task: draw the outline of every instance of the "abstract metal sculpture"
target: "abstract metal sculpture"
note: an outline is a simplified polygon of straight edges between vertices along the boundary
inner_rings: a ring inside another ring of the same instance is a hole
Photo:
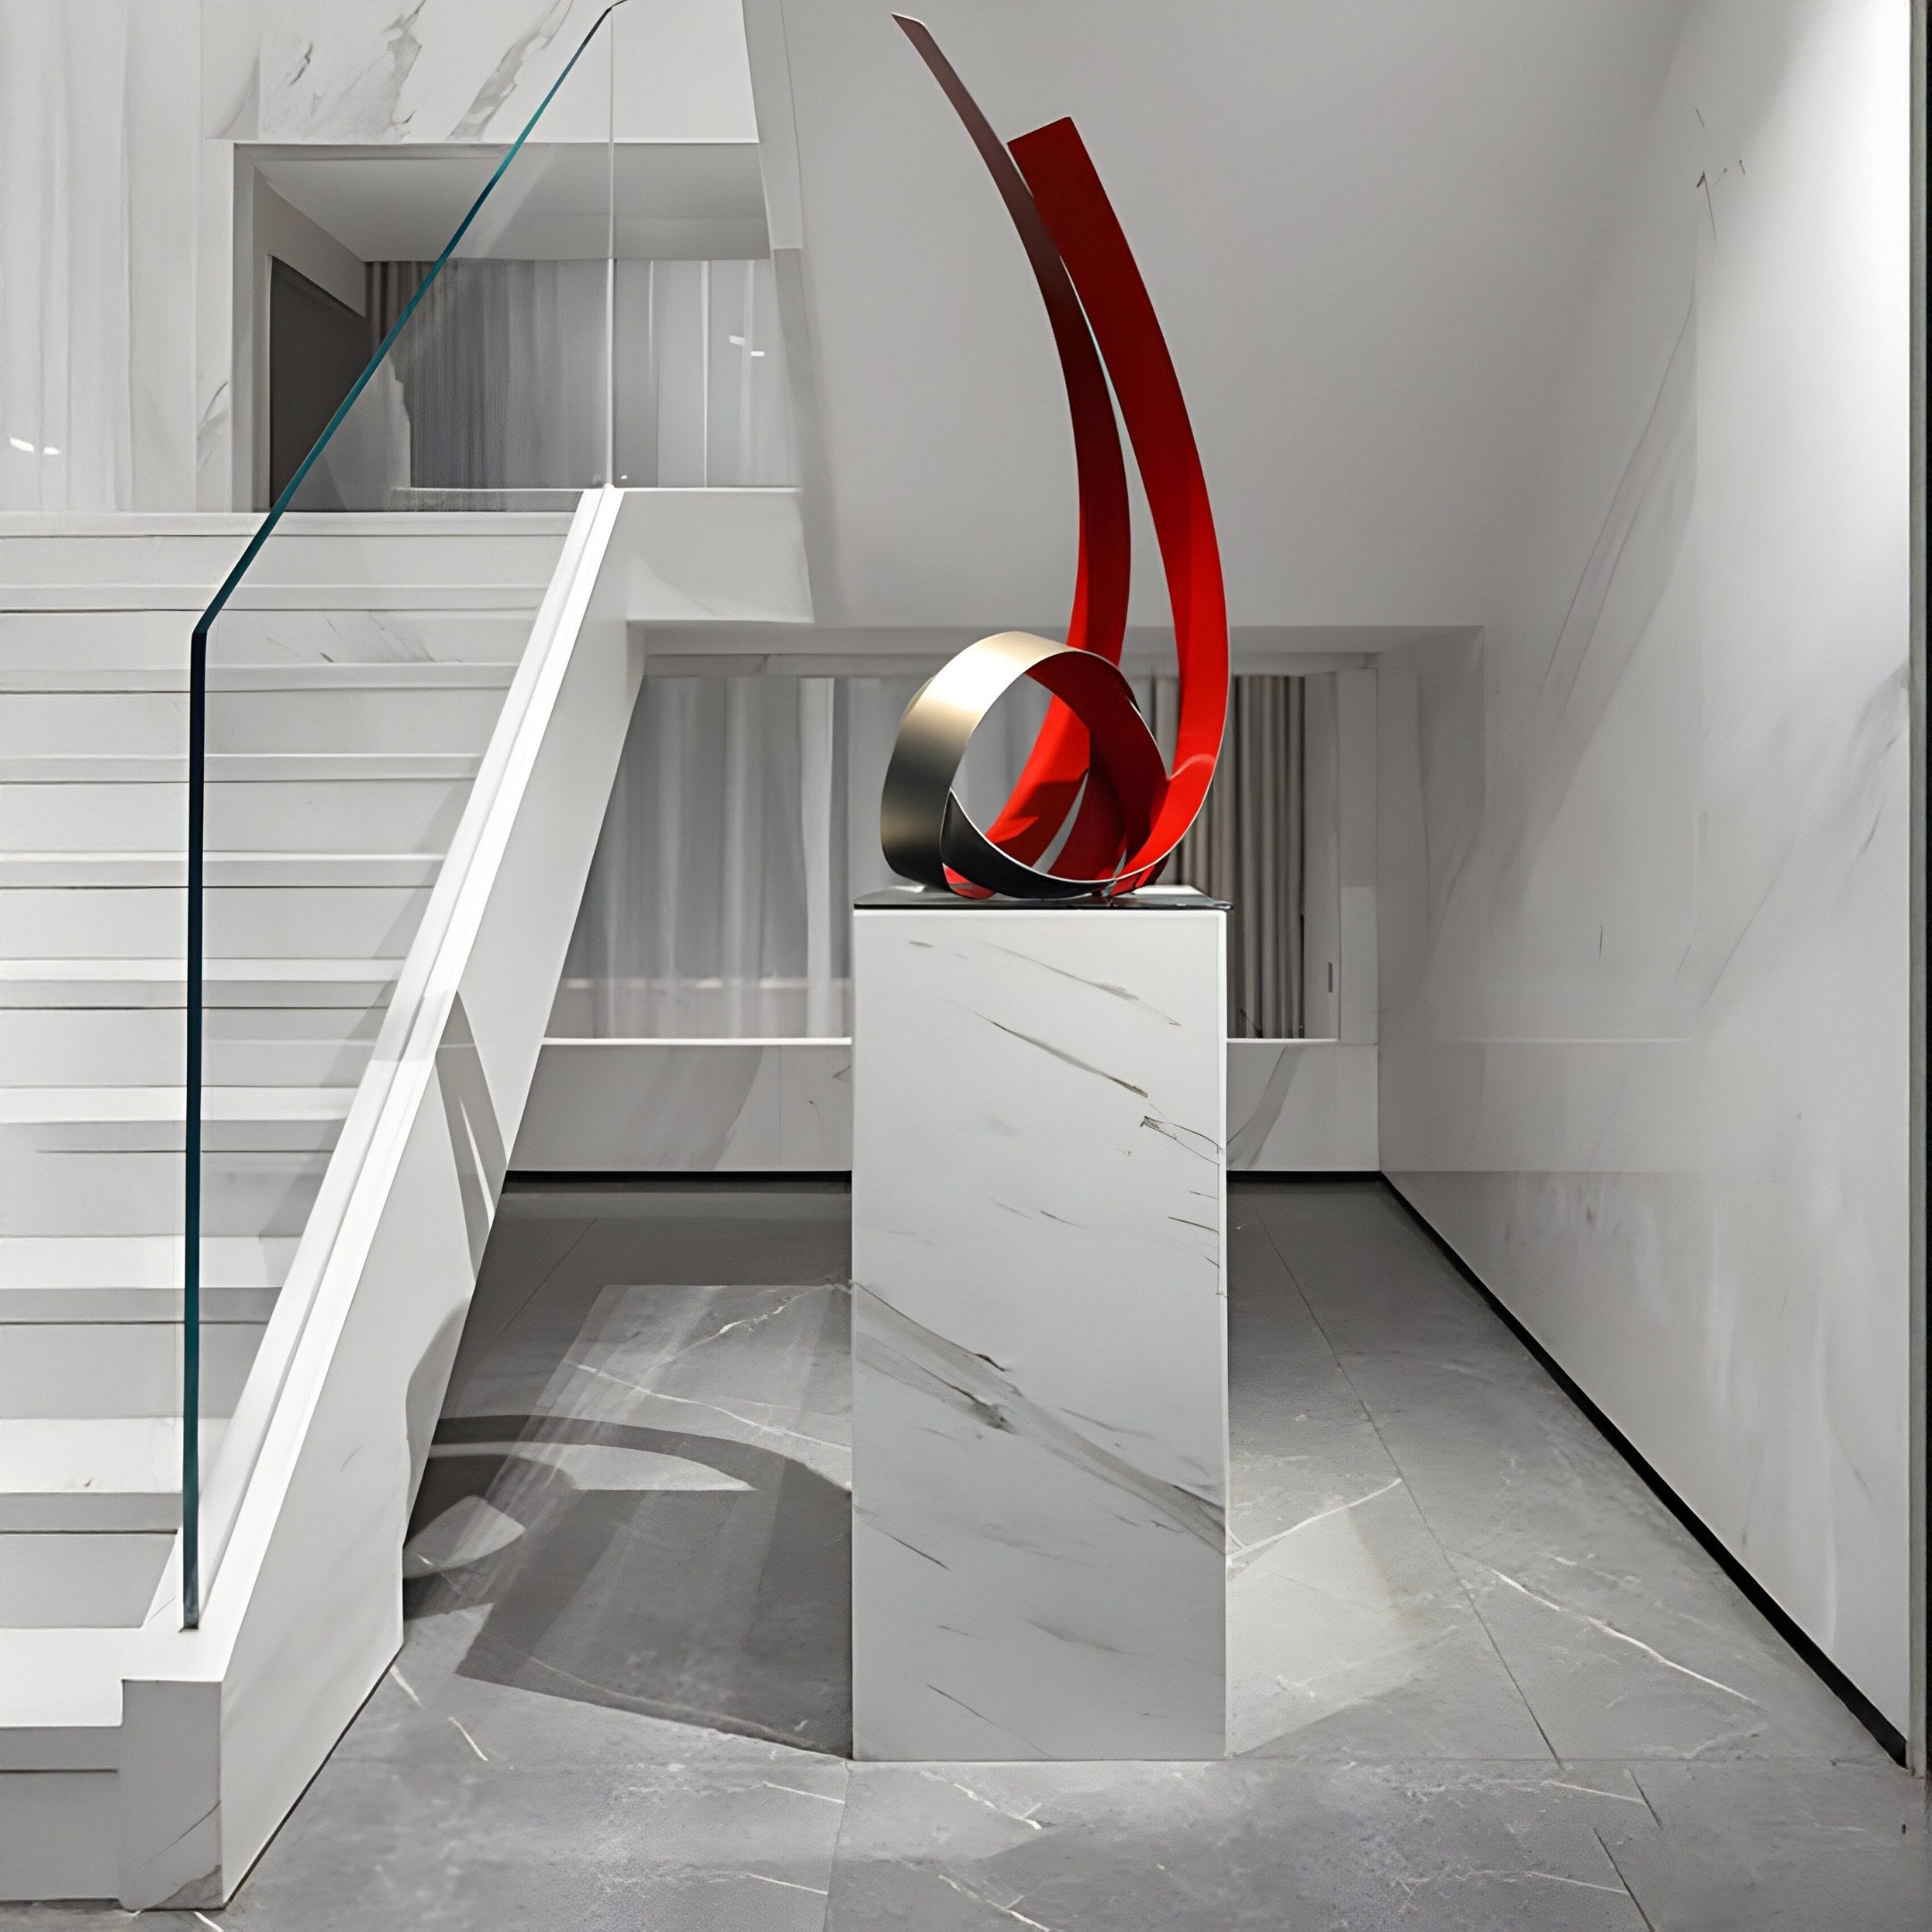
[[[1152,882],[1199,811],[1219,757],[1229,692],[1227,622],[1218,552],[1203,475],[1181,391],[1148,294],[1120,225],[1072,121],[1063,118],[1002,144],[922,22],[894,15],[954,107],[993,177],[1024,245],[1054,331],[1072,419],[1080,504],[1078,571],[1066,642],[1007,631],[968,646],[919,690],[902,721],[884,785],[880,829],[886,859],[899,874],[974,898],[996,894],[1038,901],[1118,896]],[[1126,624],[1131,553],[1126,476],[1108,378],[1133,447],[1164,566],[1174,622],[1180,695],[1174,769],[1169,772],[1119,666]],[[1048,712],[1004,809],[982,832],[951,790],[973,731],[1004,691],[1026,676],[1053,694]]]

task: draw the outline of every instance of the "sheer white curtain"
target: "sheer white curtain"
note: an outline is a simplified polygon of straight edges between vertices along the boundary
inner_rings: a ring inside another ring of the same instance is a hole
[[[604,481],[607,453],[614,454],[617,482],[627,487],[702,487],[785,485],[796,479],[792,438],[770,260],[623,260],[616,265],[614,355],[606,368],[607,265],[602,260],[455,260],[436,276],[396,344],[384,372],[337,434],[343,451],[330,468],[340,504],[316,499],[302,507],[436,507],[473,492],[578,490]],[[378,341],[428,272],[426,263],[386,262],[369,265],[369,311]],[[399,430],[390,427],[393,396],[400,401]]]
[[[767,676],[648,677],[639,700],[565,967],[553,1032],[595,1037],[775,1038],[839,1034],[848,1030],[849,968],[843,911],[848,897],[836,696],[831,680]]]
[[[623,261],[618,264],[615,294],[617,336],[615,449],[618,482],[631,487],[746,487],[792,484],[796,470],[773,265],[767,259]]]
[[[1190,885],[1228,903],[1228,1028],[1234,1038],[1300,1038],[1305,1034],[1303,906],[1306,865],[1305,678],[1282,675],[1239,675],[1233,680],[1230,709],[1220,763],[1204,808],[1166,868],[1165,883]],[[1157,682],[1154,714],[1157,738],[1171,744],[1179,691],[1172,679]]]
[[[136,502],[132,423],[128,55],[131,23],[128,0],[13,0],[0,7],[0,509],[125,509]]]
[[[878,846],[878,798],[896,727],[920,680],[917,676],[816,678],[771,675],[646,677],[572,943],[551,1030],[565,1037],[778,1038],[840,1036],[850,1030],[850,909],[852,898],[894,882]],[[1011,784],[1045,708],[1030,691],[1004,706],[976,739],[962,789],[970,809],[988,817]]]
[[[453,260],[436,276],[392,354],[410,426],[411,485],[418,490],[580,489],[605,480],[606,264],[597,260]]]
[[[644,678],[550,1023],[553,1036],[612,1039],[787,1039],[845,1035],[852,1024],[852,901],[895,882],[879,847],[879,793],[894,733],[920,678],[792,678],[775,675]],[[1000,808],[1046,711],[1046,695],[1026,685],[980,727],[960,784],[966,807],[984,821]]]
[[[558,1037],[767,1038],[841,1035],[850,1030],[850,906],[854,897],[894,882],[878,848],[878,797],[897,725],[920,680],[917,676],[815,678],[752,674],[646,678],[584,897],[551,1028]],[[1221,773],[1201,818],[1167,876],[1232,901],[1230,1030],[1243,1036],[1290,1037],[1301,1030],[1302,812],[1301,679],[1239,677]],[[1046,694],[1026,684],[1004,701],[975,736],[958,789],[968,809],[983,825],[996,813],[1021,767],[1045,710]],[[1137,691],[1159,735],[1172,733],[1173,681],[1147,679]]]

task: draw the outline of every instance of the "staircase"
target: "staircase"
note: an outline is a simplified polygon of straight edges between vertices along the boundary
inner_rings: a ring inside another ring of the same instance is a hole
[[[194,616],[242,545],[251,519],[193,519],[230,528],[0,538],[8,606],[0,619],[0,1625],[133,1626],[144,1619],[179,1520],[186,640]],[[208,1233],[202,1348],[206,1462],[234,1406],[563,540],[568,517],[368,519],[306,538],[318,582],[341,578],[346,551],[372,580],[329,599],[335,608],[247,610],[226,621],[211,672],[206,1162]],[[84,608],[141,596],[148,608]],[[164,597],[181,613],[173,624],[155,622]]]
[[[425,1025],[436,1070],[483,1051],[462,1004],[490,991],[455,979],[484,950],[478,919],[501,933],[486,964],[526,966],[490,1034],[495,1081],[466,1131],[493,1111],[512,1133],[592,846],[635,685],[618,591],[597,591],[619,494],[593,492],[578,513],[291,516],[215,634],[208,716],[201,1459],[241,1545],[200,1631],[180,1631],[186,684],[189,632],[258,521],[249,517],[0,518],[0,1898],[120,1896],[131,1904],[223,1898],[293,1797],[360,1698],[395,1592],[360,1590],[362,1648],[314,1682],[288,1674],[313,1736],[258,1694],[253,1717],[230,1695],[248,1640],[301,1643],[301,1614],[275,1598],[275,1568],[353,1571],[331,1536],[366,1533],[377,1511],[351,1495],[355,1523],[283,1525],[285,1498],[254,1501],[254,1489],[299,1482],[330,1402],[363,1402],[362,1436],[386,1456],[383,1510],[410,1486],[380,1423],[402,1410],[345,1343],[368,1266],[345,1261],[333,1305],[328,1269],[375,1215],[435,1231],[448,1221],[428,1180],[411,1195],[381,1164],[400,1151],[383,1129]],[[455,1249],[473,1265],[501,1179],[500,1162],[462,1194]],[[425,1265],[438,1335],[474,1274]],[[300,1253],[308,1262],[303,1303],[264,1339]],[[243,1402],[253,1402],[245,1461],[219,1454]],[[411,955],[453,843],[464,850],[416,953]],[[287,1762],[248,1767],[255,1727]],[[411,1369],[440,1403],[435,1350]],[[201,1835],[171,1828],[184,1804]],[[150,1735],[156,1694],[171,1714]],[[400,983],[415,1004],[391,1016]]]

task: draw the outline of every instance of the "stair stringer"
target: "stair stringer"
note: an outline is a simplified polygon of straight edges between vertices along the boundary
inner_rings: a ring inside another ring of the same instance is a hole
[[[364,1081],[371,1117],[347,1124],[330,1179],[340,1177],[339,1220],[317,1202],[324,1255],[299,1258],[252,1369],[206,1501],[203,1536],[212,1563],[200,1630],[178,1633],[178,1563],[172,1563],[143,1636],[156,1668],[125,1677],[120,1757],[121,1903],[129,1908],[219,1904],[232,1894],[402,1645],[401,1554],[409,1513],[441,1403],[639,685],[641,665],[627,634],[624,491],[586,494],[533,635],[527,699],[513,688],[484,775],[504,751],[496,785],[479,780]]]

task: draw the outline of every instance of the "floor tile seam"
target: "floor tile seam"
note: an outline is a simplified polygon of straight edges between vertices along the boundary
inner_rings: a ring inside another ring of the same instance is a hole
[[[1302,1304],[1316,1332],[1328,1350],[1332,1360],[1359,1406],[1362,1406],[1360,1394],[1343,1371],[1333,1341],[1322,1322],[1293,1268],[1282,1250],[1273,1230],[1263,1218],[1258,1216],[1257,1224]]]
[[[550,1659],[531,1656],[524,1659],[525,1667],[533,1674],[545,1674],[597,1693],[604,1699],[617,1697],[624,1701],[600,1703],[601,1707],[701,1732],[714,1737],[741,1739],[787,1750],[801,1750],[789,1737],[750,1728],[751,1720],[742,1720],[742,1728],[728,1731],[718,1729],[713,1721],[717,1715],[690,1705],[674,1709],[669,1699],[637,1699],[576,1674]],[[851,1759],[831,1752],[814,1752],[808,1754],[828,1763],[850,1766]],[[755,1761],[748,1755],[742,1761],[748,1765]]]
[[[1395,1470],[1419,1516],[1423,1515],[1405,1471],[1393,1452],[1362,1394],[1345,1367],[1333,1340],[1275,1240],[1273,1232],[1263,1223],[1264,1231],[1309,1314],[1310,1323],[1326,1348],[1337,1373],[1377,1439],[1391,1467]],[[1425,1527],[1434,1530],[1424,1517]]]
[[[1445,1571],[1473,1618],[1550,1754],[1552,1761],[1559,1765],[1563,1761],[1492,1629],[1437,1530],[1416,1496],[1403,1467],[1384,1439],[1384,1448],[1402,1475],[1403,1487],[1431,1544],[1436,1548]],[[1371,1414],[1370,1424],[1381,1440],[1381,1433]]]
[[[843,1775],[840,1801],[840,1816],[835,1829],[826,1868],[827,1882],[820,1932],[830,1932],[835,1897],[838,1889],[843,1837],[851,1810],[853,1785],[854,1759],[847,1758],[841,1760]]]
[[[1653,1801],[1639,1775],[1636,1763],[1626,1764],[1626,1772],[1643,1801],[1649,1815],[1660,1832],[1664,1829],[1662,1818],[1657,1810]]]
[[[1592,1836],[1598,1844],[1611,1868],[1648,1932],[1658,1932],[1656,1924],[1636,1894],[1599,1828],[1593,1825],[1589,1828]]]
[[[1402,1459],[1394,1452],[1373,1411],[1348,1370],[1321,1320],[1310,1304],[1309,1316],[1335,1359],[1337,1370],[1348,1385],[1390,1464],[1395,1470],[1408,1498],[1453,1585],[1483,1634],[1555,1763],[1562,1761],[1542,1722],[1499,1646],[1494,1631],[1487,1623],[1416,1494]],[[1303,1292],[1285,1256],[1282,1256],[1273,1233],[1263,1221],[1262,1224],[1298,1292]]]
[[[1452,1287],[1458,1292],[1455,1306],[1479,1316],[1484,1331],[1500,1327],[1504,1337],[1516,1349],[1529,1354],[1521,1341],[1498,1322],[1495,1312],[1457,1275],[1445,1268],[1442,1256],[1411,1230],[1406,1231],[1411,1238],[1393,1249],[1394,1253],[1418,1264],[1418,1270],[1434,1284],[1439,1284],[1446,1274]],[[1257,1207],[1253,1224],[1261,1230],[1312,1310],[1314,1299],[1280,1247],[1276,1227],[1261,1205]],[[1365,1245],[1359,1238],[1352,1237],[1340,1243],[1352,1258],[1360,1258]],[[1377,1278],[1385,1278],[1385,1271],[1376,1270]],[[1337,1284],[1337,1292],[1346,1292],[1345,1284]]]
[[[593,1216],[587,1219],[585,1225],[551,1267],[542,1274],[513,1311],[503,1323],[498,1332],[498,1339],[508,1334],[540,1292],[567,1263],[601,1222],[603,1217]]]
[[[1532,1354],[1498,1354],[1496,1364],[1520,1364],[1533,1370],[1529,1376],[1489,1376],[1467,1362],[1453,1362],[1423,1349],[1392,1349],[1362,1343],[1335,1351],[1337,1360],[1351,1355],[1360,1362],[1399,1369],[1417,1365],[1463,1378],[1452,1387],[1462,1387],[1466,1380],[1520,1401],[1530,1397],[1581,1422],[1573,1438],[1585,1444],[1604,1444],[1604,1434]],[[1630,1465],[1616,1458],[1628,1470]]]
[[[1403,1480],[1424,1529],[1475,1622],[1484,1636],[1555,1763],[1564,1762],[1523,1686],[1446,1544],[1411,1486],[1404,1470]],[[1385,1448],[1400,1470],[1402,1465],[1385,1441]],[[1379,1429],[1371,1414],[1371,1426]]]

